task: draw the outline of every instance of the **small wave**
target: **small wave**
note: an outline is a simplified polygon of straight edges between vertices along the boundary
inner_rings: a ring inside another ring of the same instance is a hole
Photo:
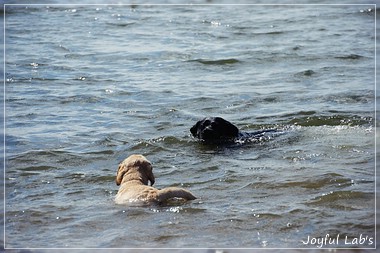
[[[324,175],[323,175],[318,178],[314,178],[309,180],[302,181],[298,181],[286,182],[282,184],[278,185],[276,185],[276,188],[286,187],[285,188],[289,187],[293,188],[295,187],[299,187],[307,189],[318,189],[325,188],[331,185],[335,185],[341,187],[351,186],[353,184],[351,179],[350,178],[346,178],[342,175],[335,173],[328,173]]]
[[[156,152],[162,151],[170,149],[167,146],[179,144],[187,144],[188,142],[179,138],[178,138],[171,136],[163,136],[165,137],[161,137],[145,140],[140,140],[135,143],[131,148],[133,150],[137,150],[151,148]]]
[[[302,71],[295,74],[297,76],[308,76],[308,77],[316,74],[316,72],[312,70],[304,70],[306,71]]]
[[[55,167],[51,166],[43,165],[39,165],[37,166],[29,166],[22,168],[20,168],[21,171],[30,172],[38,172],[42,171],[42,172],[55,169]]]
[[[368,104],[373,102],[374,98],[374,91],[370,90],[368,91],[364,91],[360,93],[362,94],[357,94],[350,92],[344,92],[320,97],[321,100],[327,102],[331,102],[339,104],[359,104],[357,103],[364,104]]]
[[[312,70],[307,70],[302,73],[302,74],[306,76],[311,76],[315,74],[316,72]]]
[[[146,140],[142,140],[138,141],[135,145],[137,147],[143,145],[143,146],[146,145],[147,146],[159,144],[159,143],[167,145],[184,144],[184,145],[188,143],[188,140],[172,136],[161,136],[163,137],[159,137]]]
[[[101,101],[101,99],[100,98],[96,96],[86,95],[76,95],[74,96],[61,97],[57,98],[60,100],[59,103],[62,104],[81,103],[79,104],[97,103]]]
[[[207,65],[226,65],[238,63],[241,62],[238,60],[233,58],[229,58],[227,59],[211,60],[205,59],[201,59],[189,60],[189,62],[198,62]]]
[[[110,26],[125,27],[131,26],[137,23],[134,22],[126,23],[115,23],[107,22],[106,24]]]
[[[320,196],[314,198],[307,204],[314,205],[318,205],[329,206],[333,208],[337,208],[348,209],[352,210],[359,209],[362,207],[361,205],[368,200],[373,199],[373,193],[369,193],[358,191],[331,191],[327,193],[324,193]],[[356,202],[356,205],[352,204]],[[364,202],[362,203],[360,205],[360,202]]]
[[[73,152],[68,151],[63,149],[52,149],[50,150],[32,150],[21,153],[14,155],[8,157],[9,162],[11,162],[15,167],[17,163],[17,165],[21,171],[28,172],[41,172],[54,169],[61,168],[67,166],[78,166],[83,165],[86,161],[85,157],[81,154]],[[31,163],[41,164],[34,166],[30,166],[30,162]],[[91,162],[92,158],[86,158]],[[27,167],[22,167],[20,166],[29,166]]]
[[[256,33],[253,34],[256,35],[276,35],[283,34],[286,32],[282,31],[272,31],[268,32]]]
[[[365,57],[360,55],[354,54],[350,54],[348,55],[342,56],[338,56],[334,57],[337,59],[350,60],[355,60],[360,59]]]
[[[297,117],[289,121],[288,124],[292,125],[305,126],[337,126],[342,125],[359,126],[372,125],[374,120],[372,117],[358,116],[333,115],[329,116],[322,116],[314,115],[316,116]]]

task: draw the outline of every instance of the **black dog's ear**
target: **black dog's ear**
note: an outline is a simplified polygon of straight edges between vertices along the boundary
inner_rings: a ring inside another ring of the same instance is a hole
[[[234,125],[228,121],[220,117],[215,117],[215,121],[219,123],[219,124],[223,126],[223,128],[221,128],[223,132],[223,135],[228,136],[237,137],[239,133],[239,129]]]

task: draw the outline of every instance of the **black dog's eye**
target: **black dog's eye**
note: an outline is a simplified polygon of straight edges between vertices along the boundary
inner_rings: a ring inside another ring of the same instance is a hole
[[[204,123],[204,126],[208,126],[212,123],[211,122],[210,120],[206,120]]]

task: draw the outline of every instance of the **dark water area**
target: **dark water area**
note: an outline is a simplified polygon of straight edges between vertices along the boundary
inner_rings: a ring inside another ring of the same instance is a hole
[[[28,248],[32,251],[45,251],[49,248],[72,249],[99,248],[111,253],[113,249],[130,248],[176,248],[181,252],[228,252],[270,248],[279,250],[309,248],[375,248],[375,238],[376,132],[375,105],[377,96],[375,88],[375,10],[372,5],[75,5],[5,5],[5,34],[5,142],[4,187],[5,193],[4,244],[7,249]],[[191,190],[199,199],[179,205],[136,207],[116,205],[113,200],[118,188],[114,182],[118,163],[131,154],[143,154],[152,162],[158,188],[177,186]],[[205,145],[192,137],[189,130],[194,123],[206,116],[220,116],[232,122],[245,131],[273,128],[281,129],[284,133],[261,142],[227,145]],[[331,238],[321,245],[317,239]]]

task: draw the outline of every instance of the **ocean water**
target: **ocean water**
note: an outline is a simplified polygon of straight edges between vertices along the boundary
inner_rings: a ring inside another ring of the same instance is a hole
[[[375,248],[375,100],[375,9],[372,5],[54,5],[5,5],[5,87],[4,242],[5,248],[116,248],[232,248],[315,248]],[[199,199],[179,205],[138,207],[117,206],[113,200],[118,188],[114,182],[118,163],[131,154],[143,154],[153,163],[157,187],[180,186],[192,191]],[[206,145],[191,137],[189,130],[194,123],[206,116],[221,116],[247,131],[269,128],[281,128],[284,133],[264,142],[229,145]],[[331,238],[320,243],[321,238]]]

